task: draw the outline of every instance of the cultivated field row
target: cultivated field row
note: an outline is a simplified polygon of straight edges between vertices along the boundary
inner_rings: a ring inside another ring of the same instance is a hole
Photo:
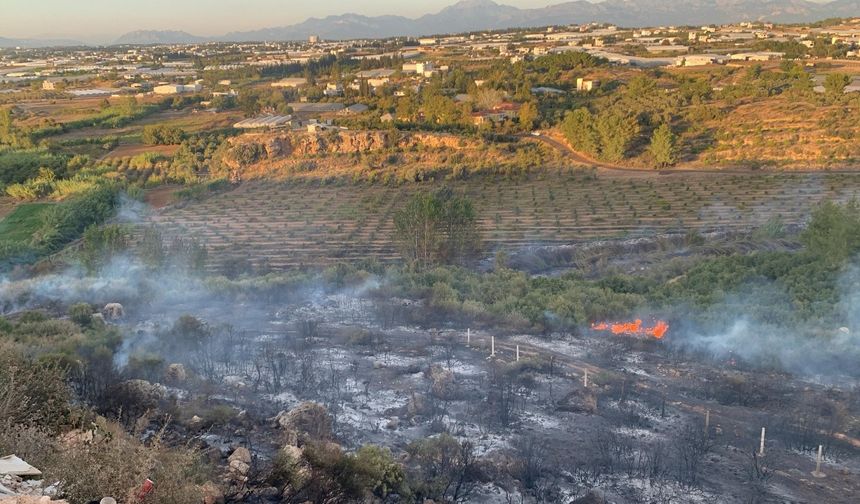
[[[485,180],[449,182],[449,187],[472,198],[479,214],[482,237],[489,250],[504,248],[511,250],[527,245],[568,243],[593,239],[643,235],[670,230],[725,230],[758,227],[777,217],[785,224],[802,223],[817,204],[828,199],[844,201],[860,196],[860,174],[756,174],[742,175],[682,173],[662,176],[636,177],[577,175],[523,181]],[[393,187],[337,185],[322,186],[270,184],[255,182],[203,201],[166,208],[150,218],[167,235],[196,236],[207,242],[213,267],[226,257],[245,257],[274,268],[327,264],[373,257],[386,262],[399,256],[392,240],[394,211],[416,191],[437,187],[429,184]]]

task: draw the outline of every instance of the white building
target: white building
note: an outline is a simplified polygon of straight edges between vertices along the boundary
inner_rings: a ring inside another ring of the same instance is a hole
[[[271,87],[278,88],[296,88],[301,87],[307,85],[307,79],[303,78],[285,78],[278,81],[271,83]]]
[[[161,95],[166,95],[199,92],[202,90],[202,81],[197,81],[193,84],[184,85],[182,84],[168,84],[156,86],[153,89],[153,93]]]
[[[342,96],[344,92],[343,86],[339,83],[328,83],[323,91],[324,95],[329,97]]]
[[[576,90],[582,92],[590,92],[600,86],[600,82],[596,80],[587,79],[583,78],[577,78],[576,85]]]
[[[675,61],[675,65],[681,67],[703,66],[715,64],[721,64],[725,62],[726,57],[722,55],[712,54],[694,54],[678,57]]]

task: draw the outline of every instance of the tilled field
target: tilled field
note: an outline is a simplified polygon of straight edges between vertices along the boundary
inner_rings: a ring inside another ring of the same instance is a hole
[[[585,240],[639,236],[668,231],[726,231],[755,228],[777,217],[784,224],[801,224],[816,205],[825,200],[846,201],[860,195],[860,173],[787,174],[763,173],[739,174],[719,173],[625,174],[588,172],[536,177],[526,181],[484,179],[447,182],[447,186],[470,197],[477,208],[484,241],[488,251],[499,249],[515,250],[526,245],[570,243]],[[413,193],[442,186],[441,182],[397,186],[336,184],[332,185],[262,183],[245,183],[228,192],[200,201],[168,207],[151,216],[147,223],[158,225],[166,235],[197,236],[208,244],[213,268],[226,257],[244,257],[275,269],[374,258],[385,262],[399,256],[393,239],[393,214]]]

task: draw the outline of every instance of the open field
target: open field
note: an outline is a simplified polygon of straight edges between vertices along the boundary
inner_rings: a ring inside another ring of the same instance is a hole
[[[0,195],[0,219],[2,219],[13,211],[17,205],[16,201],[10,197],[4,195]]]
[[[85,128],[54,136],[50,138],[57,141],[70,140],[76,140],[93,137],[113,136],[120,137],[122,142],[126,136],[130,141],[140,135],[145,125],[161,125],[180,128],[187,133],[196,133],[210,130],[230,127],[242,117],[242,113],[232,112],[211,113],[207,112],[195,112],[188,110],[168,110],[155,113],[120,128]]]
[[[483,238],[488,250],[504,249],[511,250],[534,244],[560,244],[592,239],[642,236],[662,231],[695,230],[703,231],[747,229],[760,226],[777,217],[785,224],[802,223],[817,203],[829,199],[844,201],[860,195],[860,174],[732,174],[674,173],[669,175],[577,172],[522,181],[479,179],[446,183],[451,189],[469,196],[477,207]],[[208,244],[212,262],[228,257],[246,257],[276,269],[302,265],[315,265],[371,258],[387,261],[399,256],[392,239],[394,211],[415,191],[433,189],[442,183],[394,186],[277,185],[256,182],[243,184],[229,192],[201,201],[166,208],[149,218],[169,235],[198,236]]]
[[[9,241],[16,242],[27,241],[33,234],[41,222],[40,217],[53,204],[49,203],[30,203],[16,206],[13,210],[0,221],[0,241]]]
[[[125,157],[132,157],[140,154],[151,153],[169,157],[172,157],[179,148],[179,145],[151,145],[128,144],[124,145],[120,145],[104,156],[104,159],[120,158]]]

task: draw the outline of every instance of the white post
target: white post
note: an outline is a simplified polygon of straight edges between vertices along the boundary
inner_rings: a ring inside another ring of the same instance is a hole
[[[583,385],[586,389],[588,386],[588,371],[586,368],[584,371],[583,381]]]
[[[491,336],[491,356],[495,356],[495,349],[494,340],[494,336]]]
[[[519,362],[520,358],[519,345],[516,345],[516,361]]]
[[[706,410],[705,421],[705,434],[709,433],[710,414],[710,410],[708,409]]]
[[[816,463],[816,468],[812,475],[817,478],[822,478],[826,476],[821,471],[821,465],[823,454],[823,445],[819,445],[817,454]]]
[[[762,427],[760,441],[760,445],[759,456],[764,456],[765,454],[765,434],[766,430],[765,427]]]
[[[467,328],[467,346],[470,346],[470,328]]]
[[[823,445],[819,445],[818,450],[816,468],[816,472],[820,473],[821,460],[822,458]]]

